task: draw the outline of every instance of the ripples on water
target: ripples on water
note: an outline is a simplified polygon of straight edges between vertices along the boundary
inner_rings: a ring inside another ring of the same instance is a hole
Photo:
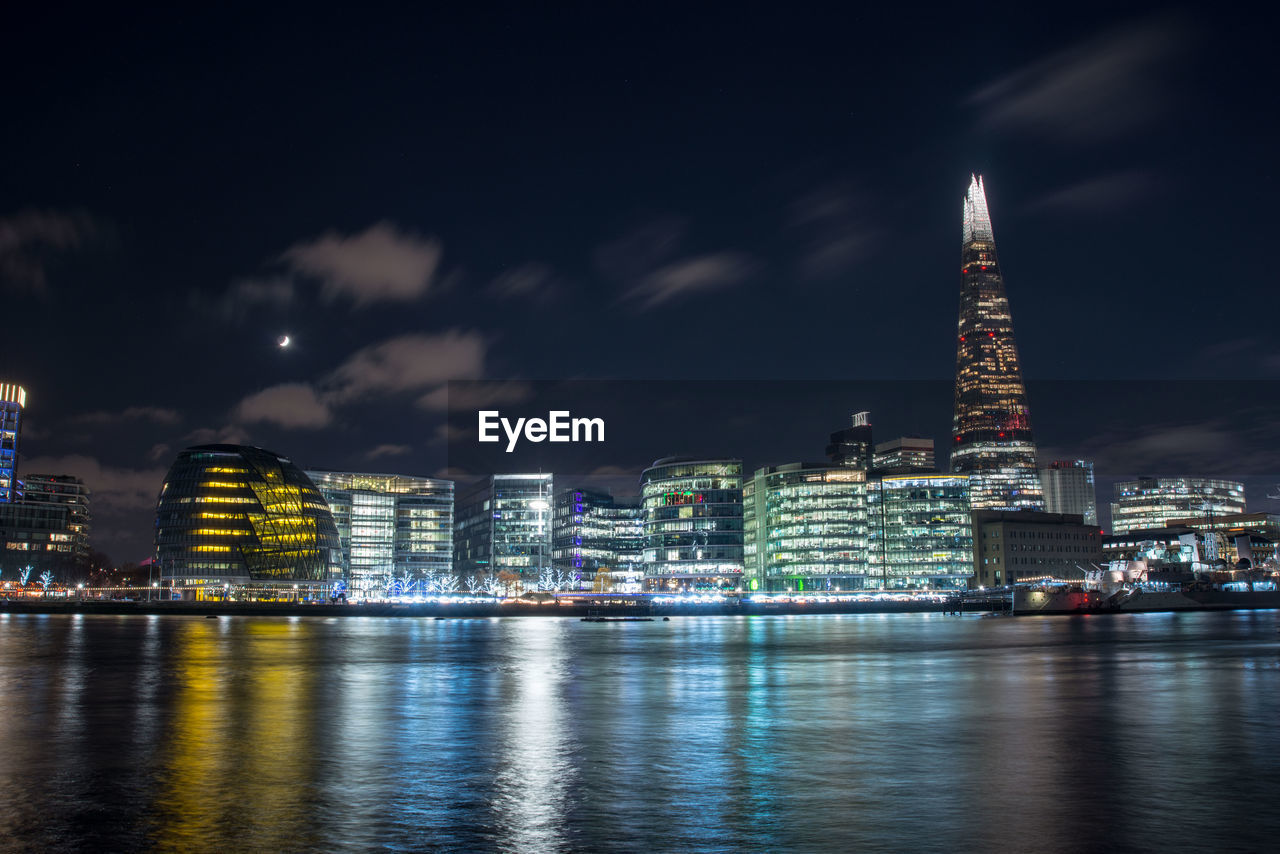
[[[909,851],[1267,850],[1280,832],[1275,795],[1280,792],[1280,638],[1276,611],[989,620],[912,614],[811,617],[675,618],[671,622],[600,624],[549,618],[486,620],[0,616],[0,846],[20,850],[112,850]]]

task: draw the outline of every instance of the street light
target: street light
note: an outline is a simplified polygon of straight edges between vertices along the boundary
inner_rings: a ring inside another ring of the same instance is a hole
[[[153,593],[152,596],[153,601],[159,595],[154,591],[158,590],[159,583],[154,581],[153,581],[151,585]]]

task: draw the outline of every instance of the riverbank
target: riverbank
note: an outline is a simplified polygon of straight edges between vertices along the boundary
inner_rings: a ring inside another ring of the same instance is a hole
[[[124,601],[86,599],[44,600],[0,600],[0,613],[27,614],[175,615],[202,616],[488,618],[505,617],[666,616],[693,615],[768,615],[912,613],[957,611],[956,603],[920,600],[755,602],[732,600],[712,602],[654,602],[638,598],[621,603],[606,603],[572,600],[538,603],[509,600],[493,602],[391,604],[387,603],[354,604],[239,602]],[[962,611],[972,613],[1007,610],[1007,600],[966,600]]]

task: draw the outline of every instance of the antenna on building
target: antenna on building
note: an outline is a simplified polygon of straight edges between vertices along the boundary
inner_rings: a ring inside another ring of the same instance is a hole
[[[869,422],[870,411],[861,411],[852,414],[852,427],[868,426]]]

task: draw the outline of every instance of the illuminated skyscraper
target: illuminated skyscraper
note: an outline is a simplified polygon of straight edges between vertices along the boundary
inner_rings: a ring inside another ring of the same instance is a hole
[[[951,472],[970,476],[970,498],[973,509],[1044,510],[1044,506],[1021,366],[1014,338],[1010,310],[998,261],[991,221],[981,178],[973,177],[963,204],[962,259],[962,287],[957,338],[957,367],[951,460]]]

